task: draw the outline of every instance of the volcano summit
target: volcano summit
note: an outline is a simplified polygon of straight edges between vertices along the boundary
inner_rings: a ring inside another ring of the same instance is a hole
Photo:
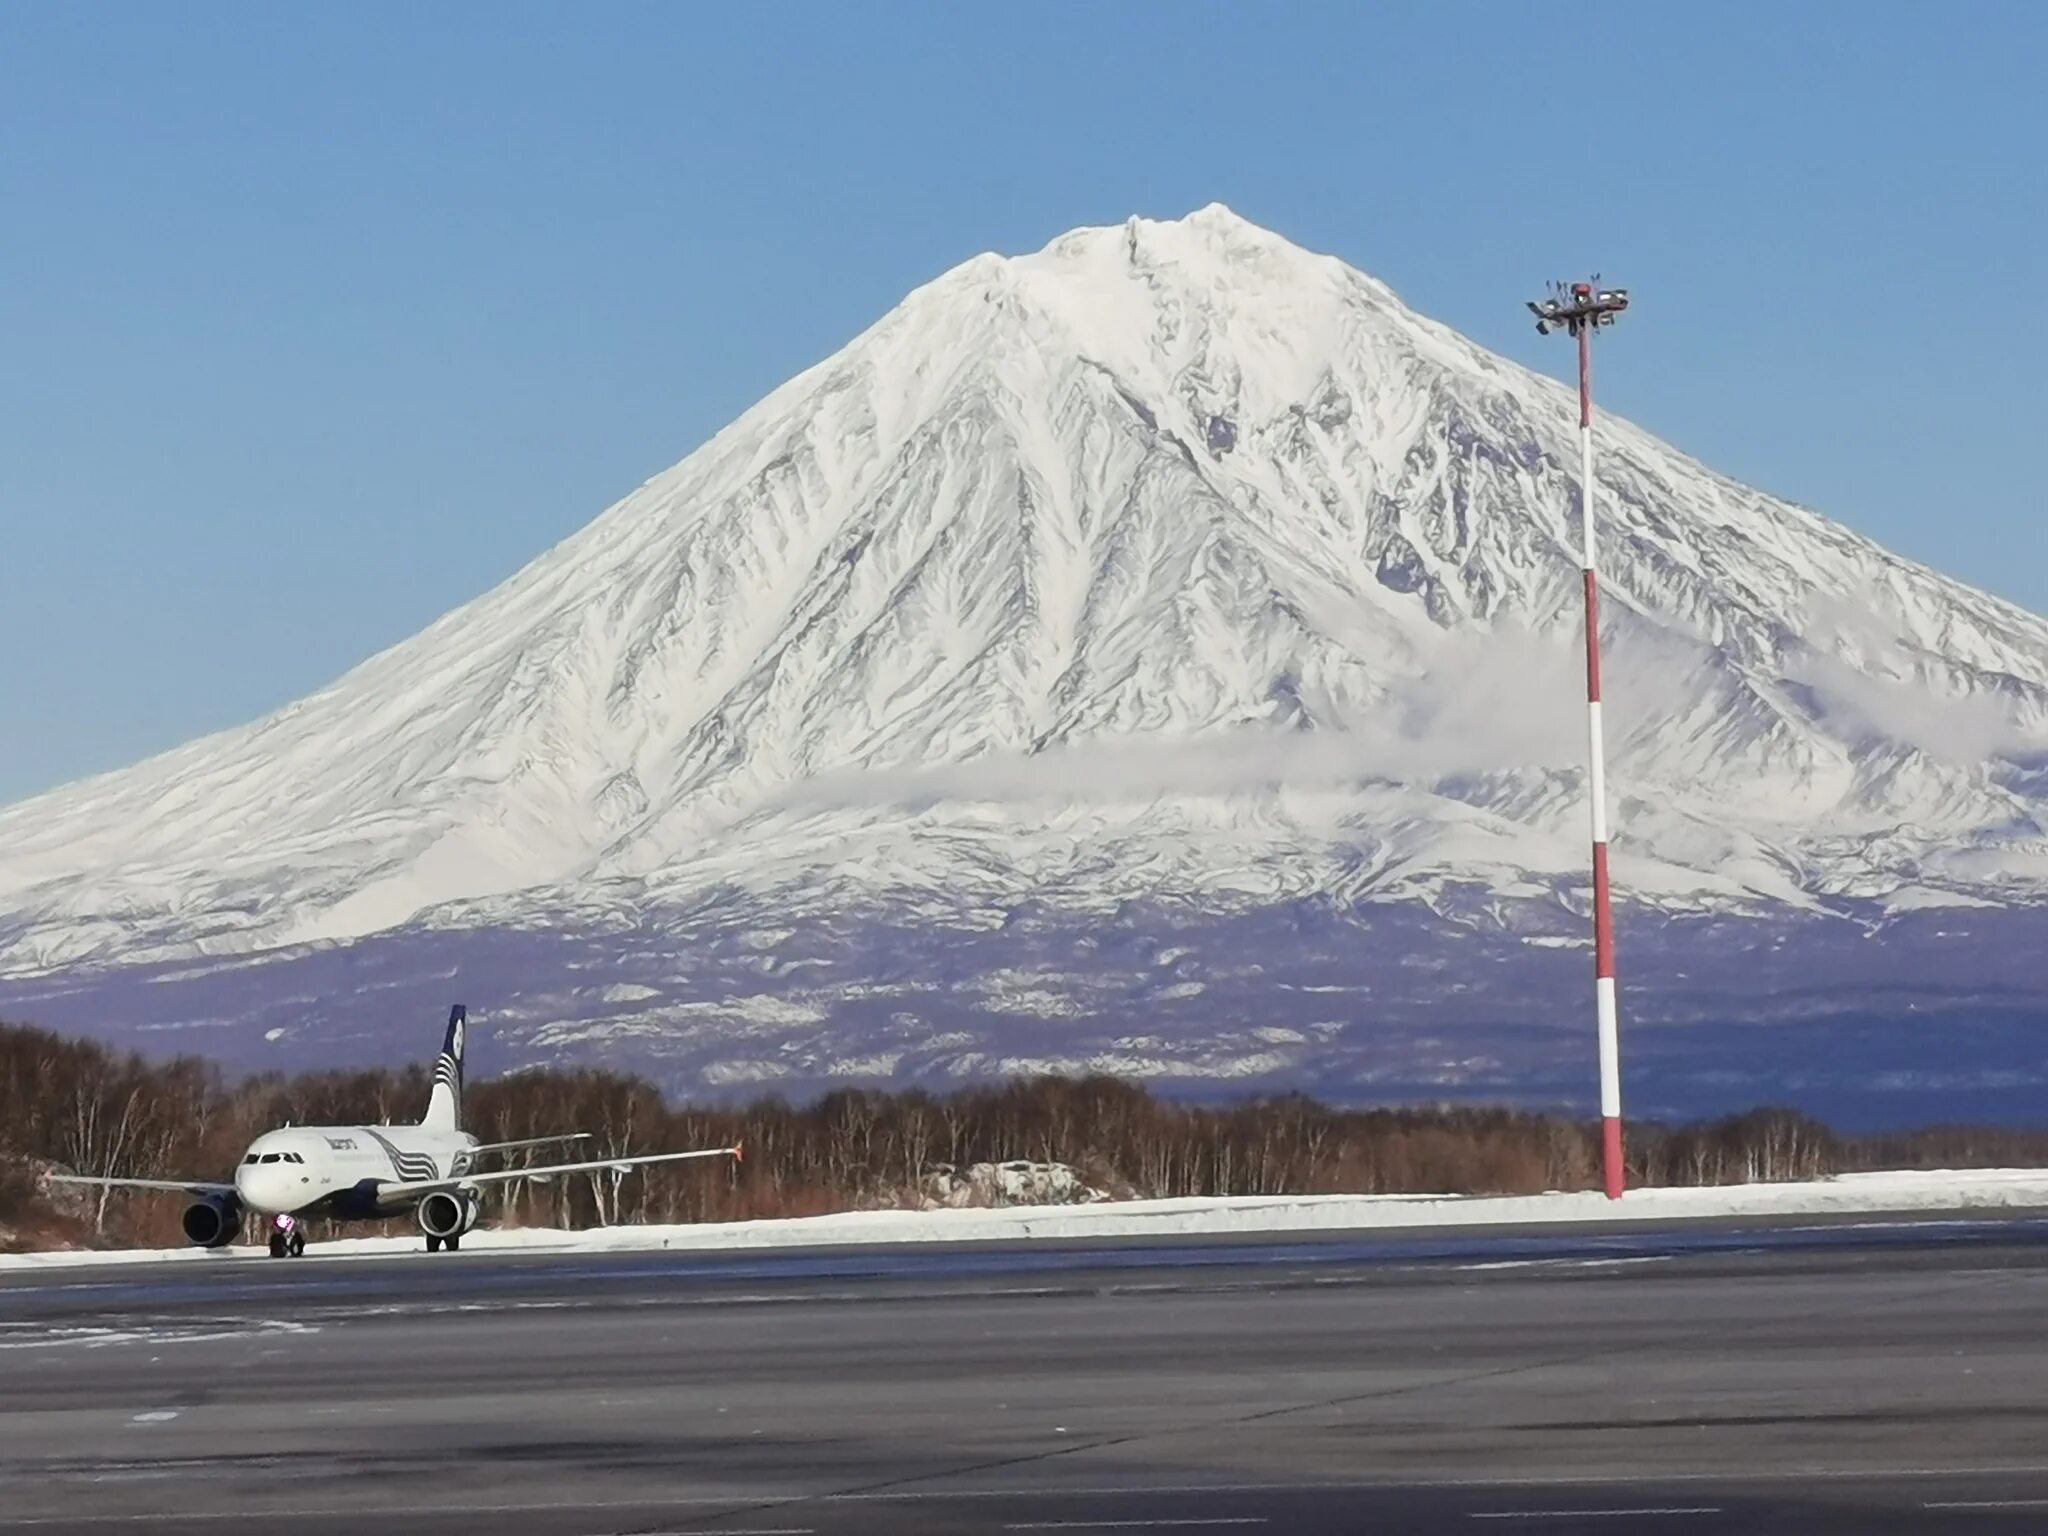
[[[1211,206],[1180,220],[1072,231],[1030,257],[979,256],[954,269],[492,592],[272,717],[0,812],[0,1011],[264,1063],[375,1058],[462,974],[512,1059],[611,1058],[687,1086],[970,1075],[1043,1067],[1307,1085],[1335,1093],[1589,1090],[1585,922],[1573,395],[1410,311],[1382,283]],[[1972,1072],[2025,1040],[2040,988],[2014,945],[2048,888],[2048,623],[1708,469],[1611,416],[1596,429],[1624,1020],[1644,1022],[1649,1069],[1672,1106],[1712,1101],[1700,1084],[1951,1084],[1957,1031],[1983,1031]],[[1712,1043],[1745,1029],[1740,1063]]]

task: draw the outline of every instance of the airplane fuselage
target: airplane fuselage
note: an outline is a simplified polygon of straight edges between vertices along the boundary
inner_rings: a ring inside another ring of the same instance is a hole
[[[251,1143],[234,1174],[235,1193],[244,1207],[264,1214],[324,1215],[345,1219],[374,1219],[402,1213],[419,1203],[420,1193],[387,1192],[390,1184],[461,1178],[473,1165],[478,1138],[468,1133],[409,1125],[292,1127],[267,1133]]]

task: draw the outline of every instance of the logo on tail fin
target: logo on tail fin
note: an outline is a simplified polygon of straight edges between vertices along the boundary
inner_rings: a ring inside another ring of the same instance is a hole
[[[458,1003],[451,1010],[443,1050],[437,1066],[437,1080],[446,1080],[459,1085],[461,1064],[463,1059],[466,1022],[466,1008]]]

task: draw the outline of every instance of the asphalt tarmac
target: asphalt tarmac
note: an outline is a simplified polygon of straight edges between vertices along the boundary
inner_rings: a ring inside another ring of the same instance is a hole
[[[179,1263],[0,1275],[0,1531],[467,1533],[901,1533],[989,1531],[1546,1532],[2048,1532],[2048,1222],[2025,1220],[1522,1236],[771,1255],[459,1256]]]

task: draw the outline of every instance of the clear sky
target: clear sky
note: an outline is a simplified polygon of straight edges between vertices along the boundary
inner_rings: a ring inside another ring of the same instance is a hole
[[[502,578],[944,269],[982,250],[1028,251],[1075,225],[1182,214],[1211,200],[1383,278],[1415,306],[1512,357],[1563,372],[1566,348],[1537,339],[1519,305],[1548,279],[1598,268],[1639,302],[1602,357],[1600,400],[1714,465],[2039,610],[2048,610],[2040,452],[2048,409],[2048,4],[1797,3],[1568,7],[1499,4],[1086,4],[1045,5],[6,6],[0,18],[0,800],[120,764],[287,703]]]

